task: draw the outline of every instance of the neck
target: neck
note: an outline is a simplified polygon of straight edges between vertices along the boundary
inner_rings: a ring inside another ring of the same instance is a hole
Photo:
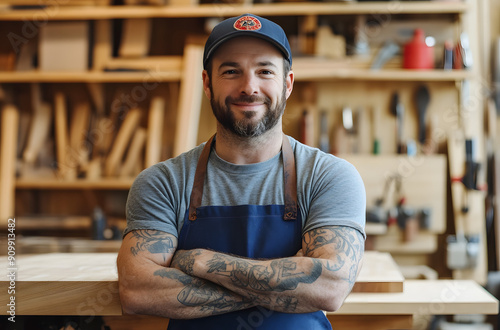
[[[219,157],[228,162],[239,165],[258,163],[268,160],[278,154],[281,149],[283,133],[282,134],[281,123],[278,123],[274,128],[257,137],[241,137],[237,136],[233,133],[226,130],[219,124],[217,126],[216,151]]]

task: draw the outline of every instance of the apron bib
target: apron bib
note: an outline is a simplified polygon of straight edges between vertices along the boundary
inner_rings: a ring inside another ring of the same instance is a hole
[[[297,188],[294,156],[288,138],[284,134],[282,149],[284,169],[285,205],[249,205],[227,206],[206,206],[200,207],[201,203],[208,159],[214,140],[214,135],[206,144],[198,162],[190,202],[178,240],[178,249],[187,250],[198,248],[209,249],[224,253],[228,253],[250,258],[280,258],[294,256],[301,247],[302,229],[302,221],[300,213],[297,209]],[[259,306],[253,308],[212,316],[189,320],[170,320],[168,330],[247,330],[260,329],[264,330],[287,329],[309,329],[313,330],[332,329],[330,324],[323,312],[296,314],[276,312]]]

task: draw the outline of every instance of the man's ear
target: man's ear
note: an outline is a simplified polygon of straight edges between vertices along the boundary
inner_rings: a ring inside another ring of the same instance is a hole
[[[286,99],[288,99],[291,94],[293,89],[294,79],[294,75],[293,71],[290,70],[286,79]]]
[[[205,70],[203,70],[202,75],[203,82],[203,86],[204,92],[208,99],[211,100],[211,94],[209,86],[210,86],[210,78],[207,71]]]

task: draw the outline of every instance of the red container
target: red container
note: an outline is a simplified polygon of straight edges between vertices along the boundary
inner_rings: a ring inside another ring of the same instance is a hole
[[[404,46],[403,68],[408,69],[434,69],[434,51],[433,47],[429,47],[425,42],[424,33],[422,29],[415,29],[414,35],[413,39]]]

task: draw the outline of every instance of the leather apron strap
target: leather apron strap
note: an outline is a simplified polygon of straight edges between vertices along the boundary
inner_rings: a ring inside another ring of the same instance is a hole
[[[295,220],[297,217],[297,183],[295,163],[295,158],[288,137],[283,133],[282,147],[283,167],[285,207],[284,220]],[[201,206],[208,161],[211,149],[214,142],[215,134],[206,142],[198,161],[192,191],[190,198],[189,213],[189,220],[193,221],[197,219],[196,209]]]

